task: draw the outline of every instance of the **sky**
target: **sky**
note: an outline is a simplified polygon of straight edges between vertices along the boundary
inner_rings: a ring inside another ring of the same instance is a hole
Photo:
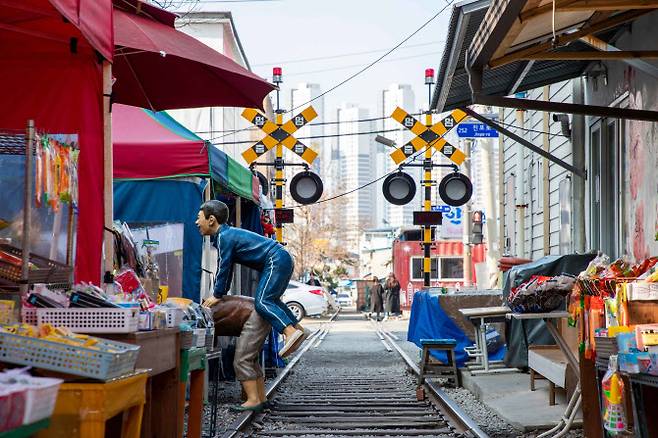
[[[289,89],[301,82],[319,83],[324,92],[374,60],[396,45],[448,4],[450,0],[342,0],[334,1],[300,0],[218,2],[209,0],[203,0],[194,10],[225,11],[232,12],[239,37],[254,72],[271,81],[272,66],[282,66],[284,75],[282,90],[283,105],[288,105]],[[409,108],[410,112],[427,105],[428,93],[424,80],[425,68],[438,69],[452,7],[448,6],[445,11],[402,46],[364,73],[325,96],[325,118],[330,117],[331,111],[342,103],[353,103],[376,111],[382,90],[392,83],[410,84],[414,88],[417,108]]]

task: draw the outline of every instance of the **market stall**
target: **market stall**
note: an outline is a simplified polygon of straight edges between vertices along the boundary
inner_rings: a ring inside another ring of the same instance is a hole
[[[583,403],[584,415],[600,421],[602,433],[611,435],[628,433],[638,437],[650,437],[658,435],[658,420],[649,413],[658,399],[658,284],[657,257],[652,257],[634,264],[623,258],[612,262],[605,255],[599,255],[580,275],[573,292],[569,310],[573,321],[578,324],[581,356],[581,377],[584,387],[583,391],[589,390]]]
[[[123,105],[115,105],[113,115],[113,132],[115,157],[114,172],[115,219],[139,226],[152,228],[162,227],[163,238],[175,234],[174,224],[179,224],[182,229],[182,240],[176,248],[183,256],[171,262],[180,264],[182,272],[182,284],[169,284],[169,296],[184,296],[198,302],[200,298],[202,250],[203,240],[195,224],[199,207],[207,195],[205,190],[209,180],[213,181],[213,188],[207,192],[225,201],[231,209],[233,223],[256,232],[260,232],[260,216],[258,207],[260,192],[259,180],[250,171],[217,148],[209,144],[184,127],[165,112],[156,112]],[[240,199],[240,218],[236,218],[236,199]]]

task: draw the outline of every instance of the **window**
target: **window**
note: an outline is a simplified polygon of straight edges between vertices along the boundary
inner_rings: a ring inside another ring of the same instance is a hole
[[[421,257],[415,257],[411,259],[411,278],[415,280],[423,280],[423,265],[424,259]],[[430,279],[434,280],[438,279],[438,275],[437,271],[438,265],[438,258],[431,258],[431,272]]]
[[[463,265],[463,259],[460,257],[444,257],[446,258],[433,257],[431,260],[431,280],[462,280],[464,276]],[[411,257],[411,280],[423,280],[423,263],[424,259],[421,257]]]
[[[464,279],[464,273],[463,258],[441,258],[441,279]]]
[[[612,257],[620,256],[624,252],[626,244],[625,192],[626,186],[625,182],[626,176],[623,157],[626,155],[624,121],[606,119],[595,121],[590,128],[590,222],[589,245],[590,249],[601,250]]]

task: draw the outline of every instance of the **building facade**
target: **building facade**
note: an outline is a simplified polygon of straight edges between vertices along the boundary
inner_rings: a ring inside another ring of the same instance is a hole
[[[209,107],[168,111],[174,118],[201,137],[210,141],[230,156],[246,166],[241,154],[248,146],[247,142],[260,139],[262,135],[247,121],[240,116],[244,108],[222,107]],[[231,12],[197,12],[191,11],[183,14],[176,22],[176,27],[181,31],[191,36],[244,67],[250,69],[249,63],[238,36]]]
[[[372,131],[371,123],[359,123],[359,121],[370,117],[369,110],[350,104],[343,104],[337,110],[337,132],[338,136],[337,147],[340,162],[339,175],[340,186],[339,191],[344,192],[352,190],[370,183],[375,177],[375,169],[372,162],[376,149],[373,135],[353,135],[365,131]],[[358,253],[360,247],[359,243],[362,231],[375,225],[373,219],[376,208],[376,199],[375,186],[371,185],[346,195],[341,214],[344,228],[344,239],[350,251]]]
[[[392,84],[381,92],[381,127],[386,137],[394,141],[398,147],[404,144],[411,139],[412,135],[407,129],[401,129],[401,124],[389,117],[398,106],[410,113],[416,113],[415,99],[414,92],[409,84]],[[413,211],[419,209],[421,200],[421,190],[417,191],[416,196],[411,202],[403,206],[392,205],[383,200],[382,191],[383,179],[377,183],[377,195],[382,201],[377,207],[377,216],[380,222],[379,226],[388,226],[396,228],[413,225]],[[382,145],[377,152],[377,175],[384,175],[395,168],[395,164],[390,157],[391,149]],[[418,168],[409,168],[405,170],[418,182],[423,171]]]
[[[503,163],[499,173],[503,196],[500,197],[503,253],[522,258],[537,259],[550,254],[567,254],[573,252],[573,216],[572,175],[560,166],[543,158],[506,136],[501,136],[499,140]],[[502,109],[500,113],[500,122],[510,130],[568,163],[573,164],[573,151],[570,132],[565,129],[571,126],[571,115],[564,126],[545,111]],[[531,90],[517,96],[532,100],[549,100],[553,102],[572,103],[574,82],[570,80]]]
[[[291,115],[297,114],[309,106],[313,107],[318,115],[312,122],[301,128],[295,133],[295,137],[307,146],[313,149],[319,154],[311,166],[312,170],[324,178],[326,173],[325,168],[330,161],[331,153],[331,148],[326,148],[324,139],[319,137],[323,136],[325,131],[325,125],[321,123],[325,121],[324,97],[320,97],[322,92],[319,84],[307,83],[300,83],[290,90],[290,109],[296,108]],[[301,158],[297,160],[301,162]]]

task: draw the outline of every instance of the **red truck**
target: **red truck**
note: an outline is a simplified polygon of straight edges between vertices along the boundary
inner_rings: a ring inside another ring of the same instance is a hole
[[[423,289],[423,248],[419,229],[414,229],[401,232],[400,236],[392,244],[393,260],[393,270],[401,285],[401,308],[410,309],[414,292]],[[463,262],[464,244],[458,240],[437,240],[433,242],[431,253],[431,287],[455,287],[464,283],[464,266]],[[473,265],[485,261],[486,255],[486,244],[472,245],[472,255]],[[476,280],[475,271],[473,268],[472,277],[473,284]]]

